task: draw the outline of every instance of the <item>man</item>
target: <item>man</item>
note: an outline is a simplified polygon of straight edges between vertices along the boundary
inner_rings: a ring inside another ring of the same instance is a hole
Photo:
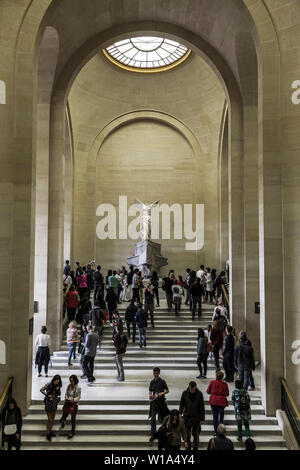
[[[235,364],[238,370],[239,378],[242,381],[244,390],[247,390],[248,388],[251,371],[255,369],[255,363],[252,349],[247,342],[247,337],[245,333],[240,335],[240,339],[239,346],[236,347],[235,352]]]
[[[85,350],[82,367],[83,367],[84,374],[81,378],[88,378],[88,383],[91,383],[96,380],[93,374],[94,368],[94,362],[96,354],[99,337],[93,330],[93,327],[90,325],[87,326],[88,333],[86,337],[84,346]]]
[[[136,324],[138,325],[139,333],[139,347],[142,348],[143,346],[146,347],[146,337],[147,323],[148,317],[147,313],[143,309],[141,304],[138,305],[138,310],[136,314]],[[142,343],[143,340],[143,345]]]
[[[201,300],[202,294],[202,288],[200,278],[197,278],[196,282],[190,286],[190,293],[192,300],[193,307],[192,308],[192,320],[194,320],[197,306],[198,304],[198,318],[200,318],[202,313],[202,298]]]
[[[223,357],[223,366],[225,373],[225,379],[223,379],[227,382],[233,382],[234,380],[234,357],[235,341],[232,333],[233,329],[231,325],[227,325],[226,329],[225,348],[224,346]]]
[[[89,314],[89,323],[93,328],[94,332],[99,335],[99,348],[100,346],[101,338],[104,325],[104,316],[102,310],[98,301],[96,299],[94,307],[91,310]]]
[[[169,415],[169,411],[166,405],[165,400],[165,396],[169,391],[168,387],[165,381],[160,378],[160,368],[156,366],[153,370],[153,374],[154,378],[150,383],[149,390],[149,399],[151,402],[150,407],[149,418],[151,418],[151,433],[150,442],[154,442],[154,435],[156,431],[156,416],[158,412],[161,422],[164,417]]]
[[[226,428],[223,424],[219,424],[217,430],[217,435],[209,441],[207,449],[209,451],[233,451],[234,449],[233,443],[230,439],[226,438]]]
[[[188,450],[191,450],[191,432],[193,436],[193,450],[198,450],[199,442],[199,435],[201,431],[201,425],[203,425],[205,420],[205,409],[203,395],[201,391],[197,387],[197,382],[191,381],[187,389],[182,393],[179,410],[179,414],[183,417],[187,433]]]
[[[185,277],[185,281],[184,286],[186,290],[186,296],[185,305],[187,305],[189,304],[190,296],[190,288],[189,283],[190,273],[191,269],[187,267]]]
[[[138,310],[138,307],[134,304],[134,300],[131,300],[129,305],[126,310],[125,315],[125,320],[127,328],[128,335],[129,339],[131,337],[130,328],[130,324],[132,324],[132,342],[135,343],[136,329],[136,314]]]
[[[133,301],[137,300],[137,303],[140,304],[141,302],[139,292],[139,270],[137,269],[135,269],[132,278],[132,289],[133,295],[132,299]]]
[[[103,294],[104,288],[103,277],[101,272],[101,266],[99,265],[98,264],[97,269],[93,274],[94,286],[94,303],[97,298],[99,292],[102,296]]]
[[[127,346],[128,342],[127,335],[123,333],[123,328],[120,323],[116,323],[116,333],[114,337],[114,344],[116,352],[116,354],[115,358],[118,374],[117,380],[121,382],[121,381],[125,381],[125,377],[123,363],[123,359],[125,356]]]
[[[205,294],[206,276],[206,272],[204,266],[205,265],[201,265],[199,270],[197,271],[196,276],[200,279],[201,291],[202,291],[203,303],[205,300]]]
[[[70,274],[71,267],[69,263],[69,260],[66,260],[66,265],[65,263],[63,274],[67,276],[68,276],[69,272]]]
[[[165,290],[166,294],[167,303],[168,307],[168,312],[171,312],[172,308],[173,294],[172,287],[175,283],[175,276],[173,271],[170,271],[169,276],[163,279],[163,290]]]
[[[118,286],[119,282],[117,277],[116,276],[117,273],[116,270],[114,270],[112,275],[108,277],[108,278],[109,287],[112,287],[117,298],[118,300]]]
[[[112,341],[114,341],[114,338],[117,332],[117,326],[120,325],[120,329],[121,327],[123,331],[123,323],[118,311],[119,310],[114,310],[112,314],[112,323],[113,327],[112,334]]]
[[[149,311],[150,313],[151,324],[153,328],[155,327],[154,322],[154,291],[153,286],[149,283],[146,288],[144,292],[144,300],[145,298],[144,307],[147,316]]]
[[[82,269],[81,265],[80,267],[80,262],[76,262],[76,269],[75,274],[76,280],[78,276],[79,276]]]
[[[117,303],[120,303],[120,295],[122,291],[122,285],[123,273],[121,276],[121,270],[117,268],[115,276],[117,278],[118,284],[117,286],[118,290],[117,299]]]

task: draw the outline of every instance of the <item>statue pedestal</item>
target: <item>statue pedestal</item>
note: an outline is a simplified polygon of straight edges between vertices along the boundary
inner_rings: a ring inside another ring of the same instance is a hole
[[[160,268],[168,264],[168,259],[161,255],[161,244],[154,242],[150,240],[144,240],[135,244],[135,255],[131,257],[127,258],[128,265],[132,265],[140,269],[144,275],[150,275],[150,271],[155,271],[159,272]]]

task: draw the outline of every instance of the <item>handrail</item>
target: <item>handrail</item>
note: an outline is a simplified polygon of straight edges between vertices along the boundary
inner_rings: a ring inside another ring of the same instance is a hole
[[[280,380],[281,384],[281,405],[283,410],[285,411],[299,446],[300,446],[300,413],[291,393],[291,392],[285,379],[281,378]]]
[[[15,379],[12,377],[10,377],[4,389],[0,398],[0,411],[2,410],[4,403],[7,397],[11,395],[13,380]]]
[[[222,284],[221,286],[224,294],[225,296],[226,302],[229,309],[229,299],[228,294],[225,288],[225,286],[229,286],[229,284]]]

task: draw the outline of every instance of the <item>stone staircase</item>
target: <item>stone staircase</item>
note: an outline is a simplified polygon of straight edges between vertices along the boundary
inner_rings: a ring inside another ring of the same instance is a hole
[[[111,339],[111,328],[108,323],[105,328],[102,342],[95,361],[95,372],[96,382],[88,386],[85,380],[80,380],[82,395],[77,416],[76,434],[71,441],[66,439],[70,428],[70,416],[63,431],[58,432],[58,420],[61,415],[62,405],[59,405],[53,430],[57,435],[49,444],[45,437],[46,417],[39,390],[50,378],[33,379],[33,399],[28,414],[24,419],[22,434],[22,450],[64,450],[68,449],[81,450],[157,450],[156,444],[150,447],[149,440],[150,432],[148,390],[149,382],[153,379],[152,368],[158,365],[161,369],[161,377],[167,381],[170,392],[167,396],[168,409],[178,408],[182,391],[186,389],[190,380],[194,380],[198,372],[196,362],[197,327],[206,328],[212,317],[212,307],[204,304],[201,320],[192,321],[190,312],[185,306],[178,318],[163,306],[157,309],[155,315],[155,328],[147,327],[147,348],[140,349],[138,345],[138,336],[134,345],[130,339],[124,361],[125,375],[125,383],[116,382],[116,369],[114,357],[114,349]],[[257,390],[250,393],[252,416],[250,428],[258,449],[285,450],[286,446],[276,419],[265,416],[259,392],[259,373],[255,378]],[[70,374],[82,375],[77,360],[73,360],[73,367],[67,368],[67,360],[68,348],[64,340],[60,351],[54,352],[49,377],[60,373],[63,383],[62,400]],[[213,361],[209,358],[207,379],[196,380],[198,386],[204,394],[205,401],[206,417],[200,437],[200,449],[206,449],[209,440],[213,434],[212,416],[206,392],[209,381],[215,377],[215,369]],[[232,404],[229,399],[229,405],[225,410],[225,422],[227,429],[227,436],[233,440],[236,450],[245,446],[236,440],[237,431]],[[119,308],[123,318],[126,303]],[[230,383],[230,392],[234,386]]]

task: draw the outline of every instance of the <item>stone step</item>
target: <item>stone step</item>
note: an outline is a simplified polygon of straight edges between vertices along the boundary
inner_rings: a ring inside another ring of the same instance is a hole
[[[91,414],[78,414],[76,418],[77,423],[80,423],[85,425],[108,424],[142,424],[149,423],[147,419],[147,415],[143,414],[138,415],[132,414],[122,414],[120,417],[116,414],[95,415],[91,411]],[[278,426],[276,418],[267,418],[263,415],[253,415],[250,424],[251,430],[253,426],[259,426],[263,430],[267,426]],[[24,417],[23,426],[26,423],[35,425],[47,422],[45,411],[40,413],[30,414]],[[236,421],[234,415],[226,414],[224,421],[226,425],[231,425],[236,427]],[[205,422],[205,425],[213,425],[213,421],[211,415],[207,415]],[[62,409],[57,412],[55,424],[60,418]]]
[[[95,399],[93,400],[89,400],[83,399],[85,400],[80,400],[80,406],[84,405],[85,406],[89,406],[93,407],[97,405],[102,406],[109,407],[109,406],[113,407],[117,406],[126,408],[129,407],[133,410],[138,406],[142,406],[149,407],[150,402],[148,399],[140,400],[141,399],[133,400],[128,400],[124,399],[123,401],[111,399],[113,400],[105,399],[99,400]],[[166,402],[168,407],[175,406],[179,406],[180,399],[172,399],[168,398]],[[251,401],[251,407],[254,405],[262,405],[261,398],[250,397]],[[43,400],[32,400],[30,405],[38,405],[44,408]],[[204,405],[209,405],[209,400],[204,400]],[[227,399],[229,405],[231,405],[231,399]],[[62,404],[60,404],[59,407],[62,407]],[[276,419],[277,418],[271,418]]]
[[[115,406],[98,404],[94,405],[86,405],[80,403],[78,410],[78,414],[85,414],[90,413],[95,415],[98,414],[108,414],[112,415],[117,414],[126,414],[130,413],[139,414],[143,414],[147,416],[149,412],[149,405],[125,405],[127,406],[119,405],[113,405]],[[28,414],[35,414],[43,412],[44,407],[41,403],[40,405],[32,405],[29,410]],[[264,414],[264,410],[262,405],[251,405],[251,411],[252,415]],[[229,405],[225,411],[225,415],[234,415],[234,409],[232,405]],[[205,409],[208,414],[211,414],[211,409],[210,405],[206,404]],[[62,405],[58,405],[58,411],[62,410]]]
[[[22,438],[22,449],[26,448],[27,446],[34,449],[42,445],[45,449],[49,448],[54,450],[58,447],[63,445],[66,449],[70,448],[74,448],[78,449],[78,445],[82,446],[86,449],[90,449],[94,448],[101,449],[112,449],[116,450],[124,446],[127,450],[130,445],[133,449],[137,449],[145,448],[149,450],[155,450],[157,449],[156,445],[152,447],[148,445],[144,436],[135,435],[131,436],[119,435],[87,435],[89,436],[75,435],[71,440],[67,440],[65,435],[57,435],[57,437],[52,439],[51,444],[47,446],[46,442],[45,435],[35,435],[33,440],[32,435],[25,435]],[[272,450],[273,447],[279,448],[284,447],[286,444],[284,440],[281,436],[273,435],[271,441],[269,436],[264,436],[256,435],[255,440],[257,448],[264,447]],[[207,448],[208,443],[212,436],[200,435],[200,448]],[[240,443],[233,439],[235,449],[244,448],[244,444]]]
[[[76,433],[78,436],[105,435],[124,435],[149,436],[150,426],[145,420],[145,424],[134,424],[125,422],[112,424],[109,425],[102,423],[85,424],[81,421],[76,424]],[[282,435],[279,426],[273,425],[254,425],[250,424],[251,435],[255,440],[257,436],[263,435],[272,437]],[[22,437],[30,435],[34,436],[39,435],[46,429],[47,420],[45,419],[38,423],[30,423],[24,422],[22,429]],[[212,422],[201,426],[201,436],[211,436],[214,434],[214,430]],[[237,435],[237,425],[229,424],[226,423],[226,434],[228,437]],[[66,424],[64,430],[60,431],[60,435],[67,434],[71,424],[70,419]],[[54,432],[58,431],[59,426],[54,425]]]

